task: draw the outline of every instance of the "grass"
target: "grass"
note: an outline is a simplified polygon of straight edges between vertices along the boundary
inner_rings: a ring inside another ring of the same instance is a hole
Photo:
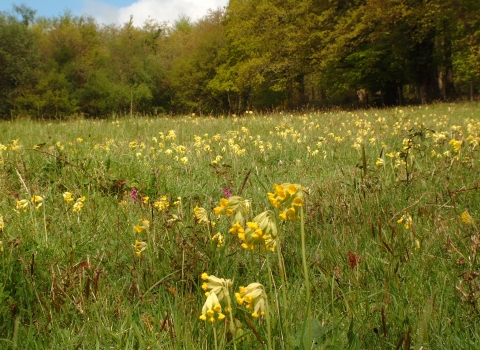
[[[480,216],[479,175],[480,109],[478,104],[443,104],[428,106],[346,112],[258,115],[224,118],[194,117],[36,122],[25,120],[1,123],[0,214],[3,219],[0,260],[0,348],[13,349],[55,348],[70,349],[267,349],[420,349],[474,349],[480,340],[478,317],[480,304],[479,261],[480,235],[477,227]],[[233,223],[229,216],[213,214],[227,190],[252,202],[246,221],[270,209],[277,232],[275,252],[243,249],[242,241],[228,231]],[[201,276],[204,272],[233,282],[223,290],[228,291],[233,307],[231,319],[221,300],[226,319],[212,323],[199,320],[205,300]],[[304,221],[282,221],[266,194],[282,183],[302,184]],[[252,318],[252,310],[235,303],[234,293],[253,282],[262,283],[269,317]],[[206,209],[205,222],[194,216],[195,207]],[[136,254],[135,241],[146,243],[146,249]],[[302,257],[302,228],[305,235],[305,266]],[[223,236],[223,245],[212,239],[217,232]],[[73,200],[67,203],[62,194],[70,191]],[[36,194],[44,201],[29,201]]]

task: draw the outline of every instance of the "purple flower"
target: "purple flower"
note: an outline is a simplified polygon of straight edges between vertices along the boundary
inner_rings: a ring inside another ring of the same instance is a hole
[[[231,191],[229,187],[225,186],[222,190],[223,195],[227,198],[231,197],[232,195]]]
[[[136,188],[132,188],[130,195],[130,196],[133,200],[135,204],[136,203],[138,199],[138,192]]]

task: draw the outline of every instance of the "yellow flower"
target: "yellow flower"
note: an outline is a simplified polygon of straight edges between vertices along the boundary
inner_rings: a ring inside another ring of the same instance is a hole
[[[246,309],[253,311],[252,316],[256,318],[265,315],[266,309],[267,296],[264,290],[264,286],[259,283],[254,282],[250,284],[246,287],[240,287],[239,292],[235,294],[237,302],[240,305],[246,304]]]
[[[78,198],[74,204],[73,207],[73,212],[75,213],[79,213],[82,209],[84,205],[83,203],[85,200],[85,196],[81,196],[83,197]]]
[[[451,139],[453,140],[450,140],[449,144],[453,146],[455,154],[456,152],[457,154],[462,146],[463,142],[464,141],[459,141],[455,139]]]
[[[0,215],[0,232],[3,231],[4,227],[4,223],[3,216]]]
[[[375,161],[375,165],[378,167],[381,167],[385,165],[385,160],[382,158],[377,158],[376,163]]]
[[[0,252],[3,252],[4,248],[3,245],[3,241],[0,241]]]
[[[149,229],[149,225],[150,221],[145,218],[143,218],[138,220],[138,221],[140,224],[134,226],[134,230],[138,233],[143,233],[141,232],[146,231]]]
[[[406,229],[410,229],[411,226],[413,222],[412,218],[409,213],[406,213],[402,215],[402,216],[398,221],[397,219],[397,223],[403,223],[403,224]]]
[[[471,215],[469,214],[467,210],[466,210],[462,213],[461,217],[462,221],[463,222],[467,225],[472,225],[473,223],[473,219]]]
[[[29,205],[29,201],[25,199],[21,199],[23,200],[17,200],[16,209],[19,210],[23,210],[25,213],[27,210]]]
[[[202,289],[206,292],[207,297],[209,293],[214,292],[218,298],[219,301],[222,301],[224,297],[229,296],[228,290],[234,283],[229,279],[219,278],[213,275],[209,275],[206,273],[202,273],[201,278],[205,281],[202,285]]]
[[[232,217],[232,222],[243,222],[245,217],[250,209],[250,200],[245,200],[239,196],[232,196],[228,198],[222,198],[220,201],[220,205],[214,208],[214,214],[217,216],[224,214],[228,216]]]
[[[147,248],[147,243],[145,242],[136,240],[135,243],[135,245],[133,246],[135,250],[137,255],[140,256],[143,251]]]
[[[37,211],[42,206],[44,201],[43,197],[37,195],[33,195],[31,199],[31,203],[35,205],[36,205],[35,208]]]
[[[285,183],[280,185],[274,184],[274,193],[267,193],[269,201],[275,208],[280,209],[279,215],[281,219],[290,221],[295,220],[300,218],[299,214],[301,209],[300,208],[304,202],[303,198],[304,194],[304,188],[298,184]]]
[[[267,250],[274,251],[276,244],[277,228],[270,211],[265,211],[254,218],[252,222],[247,222],[245,231],[239,231],[239,227],[234,225],[235,227],[233,231],[237,231],[238,236],[243,242],[242,247],[245,249],[254,249],[258,247],[262,250]]]
[[[154,202],[154,206],[160,211],[164,211],[166,209],[170,206],[170,203],[168,201],[167,196],[162,196],[160,200]]]
[[[202,207],[198,207],[197,205],[194,209],[195,219],[197,223],[206,225],[210,224],[210,222],[207,211]]]
[[[217,320],[221,320],[225,318],[225,316],[222,312],[222,308],[220,304],[219,300],[215,292],[210,292],[202,309],[202,314],[199,318],[204,321],[207,321],[212,323],[216,322],[215,315],[217,316]]]
[[[236,222],[229,230],[228,232],[233,234],[237,234],[237,235],[242,241],[245,240],[245,232],[243,228],[240,224],[241,223]]]
[[[67,204],[73,201],[74,200],[73,196],[71,192],[64,192],[63,195],[64,200]]]
[[[217,241],[217,246],[218,248],[223,246],[224,244],[224,236],[219,233],[217,233],[210,239],[213,241]]]

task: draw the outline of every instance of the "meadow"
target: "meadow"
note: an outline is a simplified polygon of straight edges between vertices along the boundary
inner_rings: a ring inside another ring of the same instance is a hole
[[[480,107],[479,103],[408,106],[389,109],[266,114],[249,112],[241,116],[217,117],[202,116],[113,118],[106,120],[33,121],[26,119],[0,122],[0,349],[475,349],[480,342],[480,266],[477,252],[480,248],[480,193],[479,179]]]

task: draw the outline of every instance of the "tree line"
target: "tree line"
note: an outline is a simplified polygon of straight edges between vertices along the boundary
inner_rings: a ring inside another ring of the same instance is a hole
[[[39,118],[57,118],[81,114],[90,117],[103,117],[113,114],[241,113],[246,110],[302,109],[339,105],[395,105],[476,98],[480,87],[480,1],[473,0],[231,0],[224,9],[211,10],[200,20],[192,21],[187,17],[179,17],[172,26],[150,19],[140,27],[134,26],[132,19],[122,25],[104,25],[87,16],[75,16],[68,12],[53,18],[35,17],[36,11],[24,5],[14,5],[12,12],[0,12],[0,115],[7,118],[23,115]]]

